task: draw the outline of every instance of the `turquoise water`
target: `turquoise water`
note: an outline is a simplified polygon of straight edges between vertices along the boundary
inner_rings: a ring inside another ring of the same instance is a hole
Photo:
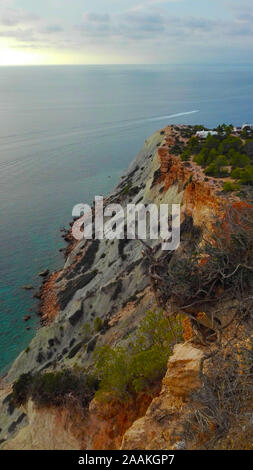
[[[31,339],[40,323],[36,313],[36,303],[32,298],[33,292],[22,291],[21,286],[31,284],[35,287],[39,285],[38,272],[46,267],[54,269],[62,265],[64,259],[58,250],[64,246],[59,230],[71,220],[72,207],[78,202],[91,202],[95,194],[105,194],[110,191],[150,134],[169,123],[204,124],[211,127],[223,122],[238,124],[252,120],[253,67],[205,66],[195,67],[167,66],[77,66],[73,67],[0,67],[0,111],[1,115],[0,138],[0,354],[0,372],[4,371]],[[33,316],[29,324],[31,330],[27,332],[23,318],[28,312]]]

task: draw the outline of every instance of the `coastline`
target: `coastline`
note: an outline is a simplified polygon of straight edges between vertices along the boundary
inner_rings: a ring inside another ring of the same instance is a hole
[[[70,234],[72,221],[68,230],[63,232],[67,243],[68,257],[60,270],[50,273],[42,282],[40,293],[41,326],[27,349],[21,353],[13,363],[1,384],[3,389],[0,405],[0,426],[3,430],[4,439],[3,448],[15,448],[20,439],[27,446],[24,435],[31,430],[36,433],[36,422],[40,423],[41,411],[29,402],[26,409],[15,407],[14,413],[8,412],[11,398],[10,386],[21,377],[43,377],[46,373],[52,377],[65,371],[84,375],[96,369],[96,352],[102,348],[124,348],[135,335],[147,312],[154,314],[159,306],[161,288],[156,289],[150,276],[149,261],[142,244],[135,240],[90,240],[72,241]],[[142,203],[145,207],[151,202],[158,204],[179,204],[181,208],[181,243],[179,249],[172,253],[161,253],[161,240],[149,240],[151,250],[159,260],[161,256],[169,266],[185,253],[191,253],[192,245],[198,236],[208,237],[212,228],[212,217],[224,215],[223,208],[236,203],[235,197],[221,192],[222,186],[220,180],[215,186],[210,179],[203,178],[203,169],[197,168],[192,161],[184,161],[173,152],[178,138],[194,131],[183,126],[167,126],[147,139],[142,149],[109,196],[105,199],[105,203],[119,203],[126,212],[129,203]],[[89,413],[92,435],[87,434],[87,421],[83,421],[81,446],[89,446],[100,449],[119,448],[125,432],[125,418],[129,428],[138,417],[144,417],[146,410],[141,407],[131,410],[117,402],[115,417],[114,405],[102,408],[95,399],[90,402]],[[200,354],[199,350],[186,345],[192,337],[192,331],[187,323],[183,338],[187,343],[181,343],[175,358],[180,364],[181,356]],[[47,440],[47,436],[42,432],[39,448],[54,445],[54,416],[59,416],[58,410],[54,408],[45,410],[52,436],[52,443]],[[68,408],[63,408],[63,413],[69,413],[68,426],[72,426],[76,415]],[[203,316],[209,307],[206,303],[201,311],[190,311],[198,318]],[[168,369],[174,379],[174,358]],[[116,423],[118,433],[111,432]],[[122,445],[131,445],[131,439],[126,443],[124,439]],[[60,448],[64,448],[66,441],[60,444]],[[159,386],[154,394],[159,393]],[[180,374],[185,375],[183,368]],[[166,314],[170,312],[171,304]],[[34,448],[34,442],[29,447]]]
[[[58,314],[60,309],[55,292],[55,285],[61,273],[61,269],[57,271],[53,271],[47,275],[45,279],[43,279],[40,287],[38,291],[35,295],[36,298],[39,299],[37,310],[38,315],[40,316],[41,326],[46,326],[53,322]],[[58,250],[63,253],[66,262],[69,255],[74,248],[77,243],[74,239],[72,235],[72,228],[73,222],[68,223],[70,227],[68,230],[64,228],[60,228],[61,236],[67,245],[66,247]]]

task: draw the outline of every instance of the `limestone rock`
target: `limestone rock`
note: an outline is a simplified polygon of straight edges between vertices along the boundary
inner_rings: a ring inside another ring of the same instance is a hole
[[[60,410],[54,409],[55,408],[36,409],[32,401],[28,401],[26,412],[28,419],[28,424],[19,431],[14,438],[11,439],[2,445],[2,450],[73,450],[80,450],[80,444],[71,431],[70,424],[67,417],[67,414]]]
[[[203,357],[203,351],[194,347],[190,344],[185,343],[176,345],[174,349],[174,353],[169,360],[167,372],[163,380],[163,384],[161,392],[159,396],[153,400],[148,409],[145,416],[134,422],[125,434],[123,440],[121,449],[128,450],[138,449],[142,450],[151,449],[174,449],[179,448],[182,444],[183,422],[184,413],[187,411],[187,406],[193,391],[198,389],[201,385],[201,381],[199,376],[201,361]]]

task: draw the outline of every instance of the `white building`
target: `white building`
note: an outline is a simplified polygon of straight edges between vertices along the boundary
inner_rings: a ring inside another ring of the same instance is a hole
[[[246,128],[250,128],[248,129],[253,130],[253,124],[251,124],[245,123],[247,124],[243,124],[242,129],[242,130]]]
[[[206,139],[208,136],[209,135],[214,136],[218,135],[218,132],[216,131],[212,131],[208,130],[210,131],[198,131],[196,134],[197,137],[202,139]]]

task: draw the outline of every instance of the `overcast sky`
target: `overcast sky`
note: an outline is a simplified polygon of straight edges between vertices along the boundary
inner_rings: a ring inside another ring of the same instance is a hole
[[[179,63],[252,63],[253,29],[253,0],[44,0],[0,0],[0,64],[23,64],[86,63],[101,64],[124,63],[128,64],[143,63],[158,63],[162,64]]]

